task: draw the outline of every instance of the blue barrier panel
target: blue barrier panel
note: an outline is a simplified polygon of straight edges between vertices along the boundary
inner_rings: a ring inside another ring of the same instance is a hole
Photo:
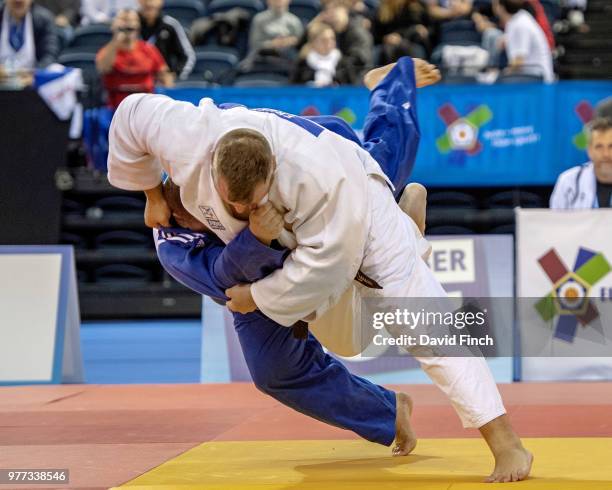
[[[532,84],[504,85],[440,85],[424,89],[419,95],[418,108],[422,139],[412,180],[431,186],[543,185],[552,185],[563,170],[586,161],[584,126],[593,116],[593,108],[600,101],[612,93],[612,82],[560,82],[552,85]],[[203,97],[211,97],[218,103],[227,102],[244,104],[248,107],[268,107],[302,115],[333,114],[340,116],[357,129],[362,127],[368,108],[368,93],[365,88],[349,87],[317,89],[303,87],[261,88],[222,88],[208,89],[173,89],[164,91],[168,96],[197,103]]]

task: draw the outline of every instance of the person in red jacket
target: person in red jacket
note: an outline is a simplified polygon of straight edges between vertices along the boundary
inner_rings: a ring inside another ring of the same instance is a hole
[[[130,10],[120,10],[114,19],[112,25],[113,36],[110,42],[100,49],[96,57],[96,66],[98,71],[102,76],[103,84],[108,94],[108,105],[114,110],[124,98],[133,93],[153,93],[156,81],[167,87],[173,86],[174,82],[173,76],[158,49],[154,46],[140,39],[140,20],[136,11]]]

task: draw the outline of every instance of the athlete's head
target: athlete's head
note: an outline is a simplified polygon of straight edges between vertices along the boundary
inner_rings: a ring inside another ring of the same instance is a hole
[[[265,200],[271,186],[275,167],[275,159],[268,141],[261,133],[250,129],[236,129],[225,134],[217,143],[213,157],[213,176],[216,188],[224,202],[232,207],[238,214],[245,214],[254,209]]]
[[[605,118],[599,118],[594,120],[589,124],[588,131],[588,145],[587,149],[590,160],[593,162],[596,176],[599,181],[603,183],[612,183],[612,120]]]
[[[164,197],[170,208],[172,213],[172,217],[178,226],[198,232],[203,232],[208,231],[208,228],[185,209],[180,198],[180,188],[173,183],[171,179],[167,179],[163,186],[163,191]]]

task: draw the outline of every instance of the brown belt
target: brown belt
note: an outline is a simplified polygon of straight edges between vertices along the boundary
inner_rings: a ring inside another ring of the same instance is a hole
[[[303,321],[299,321],[292,326],[293,337],[297,339],[304,340],[308,339],[308,323]],[[356,281],[365,286],[372,289],[384,289],[377,282],[366,275],[362,271],[358,271],[358,272],[355,278]]]

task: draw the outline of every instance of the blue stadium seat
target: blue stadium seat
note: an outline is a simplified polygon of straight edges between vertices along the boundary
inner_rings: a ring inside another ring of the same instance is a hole
[[[529,83],[543,83],[543,76],[539,75],[527,74],[516,73],[514,74],[501,74],[497,79],[496,83],[501,84],[506,84]]]
[[[74,35],[68,46],[68,51],[73,52],[79,51],[84,52],[91,52],[96,53],[99,49],[110,41],[112,37],[112,33],[108,24],[93,24],[86,26],[80,27],[75,30]]]
[[[86,238],[79,234],[66,232],[62,232],[60,236],[60,243],[63,244],[72,245],[76,249],[82,250],[87,248],[87,242]]]
[[[514,234],[515,232],[515,225],[513,224],[505,224],[503,225],[497,226],[493,228],[488,231],[489,234]]]
[[[84,208],[82,203],[76,201],[71,199],[63,198],[62,203],[62,215],[84,215]]]
[[[252,16],[266,9],[262,0],[212,0],[208,6],[208,15],[221,12],[225,12],[234,8],[240,8],[249,12]]]
[[[111,212],[140,211],[144,211],[145,203],[143,200],[136,197],[128,196],[109,196],[97,200],[94,204],[94,206],[99,208],[106,212]]]
[[[190,76],[190,80],[213,82],[222,82],[230,85],[234,75],[234,70],[238,64],[239,60],[237,52],[233,52],[226,49],[217,48],[215,45],[196,49],[196,62]]]
[[[95,59],[96,53],[88,51],[73,51],[61,53],[58,59],[58,63],[68,67],[79,68],[87,72],[96,72]]]
[[[210,82],[191,79],[185,80],[180,80],[175,83],[174,87],[184,89],[208,89],[213,87],[217,87],[220,85],[215,83]]]
[[[319,13],[321,9],[321,5],[319,0],[292,0],[289,6],[289,11],[301,19],[304,24],[306,24],[311,20]]]
[[[152,281],[153,277],[151,271],[129,264],[114,264],[103,266],[95,269],[94,274],[95,282],[110,283],[115,283],[121,287],[131,286],[136,287],[146,285]]]
[[[433,207],[443,207],[460,208],[475,209],[477,205],[476,199],[472,196],[462,192],[454,191],[435,191],[428,194],[427,201],[428,206]]]
[[[288,77],[277,74],[270,73],[270,74],[259,73],[255,74],[246,74],[237,76],[234,82],[234,87],[276,87],[288,85],[289,83]]]
[[[450,235],[465,234],[470,235],[475,233],[475,230],[467,227],[462,226],[450,225],[440,225],[442,226],[428,227],[426,230],[427,235]]]
[[[185,29],[189,29],[194,21],[198,18],[206,15],[206,12],[202,3],[198,0],[165,0],[163,10],[163,14],[168,15],[178,20]]]
[[[488,207],[493,208],[514,208],[518,206],[525,208],[539,208],[546,207],[541,197],[534,193],[526,191],[515,190],[513,191],[505,191],[494,194],[488,200]]]
[[[152,237],[149,233],[145,234],[133,231],[117,230],[99,234],[94,241],[94,245],[96,249],[120,248],[123,249],[130,248],[149,249],[151,245]]]

